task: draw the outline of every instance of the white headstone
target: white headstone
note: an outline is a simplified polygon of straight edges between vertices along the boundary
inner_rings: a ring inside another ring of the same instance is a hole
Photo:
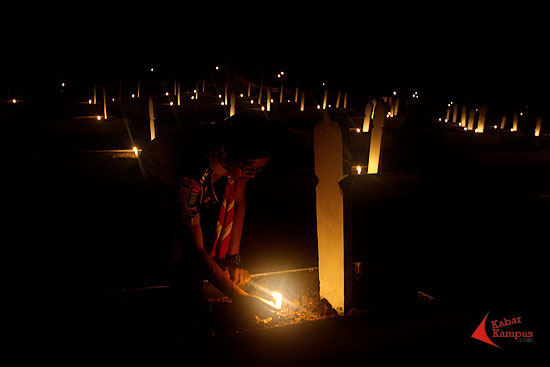
[[[535,136],[540,136],[540,134],[542,123],[542,118],[540,117],[539,116],[536,120]]]
[[[456,104],[454,104],[452,121],[454,123],[458,122],[457,121],[458,109],[458,105]]]
[[[317,222],[319,285],[320,297],[327,300],[339,314],[344,314],[351,304],[351,254],[344,239],[344,207],[343,194],[339,184],[343,176],[342,137],[339,124],[331,120],[327,111],[325,111],[321,122],[316,125],[314,132],[315,171],[318,181],[316,188],[316,212]]]
[[[231,92],[230,101],[230,116],[232,116],[235,114],[236,106],[236,99],[235,92],[233,91]]]
[[[462,127],[466,127],[467,121],[467,109],[466,105],[463,105],[461,109],[461,125]]]
[[[107,103],[106,94],[105,85],[103,88],[103,96],[104,114],[104,118],[106,121],[108,117],[107,114]]]
[[[474,128],[475,115],[476,111],[475,108],[471,108],[469,114],[468,119],[468,123],[467,130],[473,130]]]
[[[376,104],[373,122],[373,126],[371,134],[369,154],[368,164],[367,171],[368,174],[377,174],[379,170],[379,166],[381,154],[382,142],[382,137],[384,121],[386,116],[386,106],[381,102]]]
[[[514,132],[518,131],[518,117],[519,117],[518,113],[514,113],[513,116],[513,130]]]
[[[371,102],[368,102],[365,108],[365,115],[364,117],[362,131],[365,132],[369,132],[370,128],[370,124],[372,113],[372,107],[373,107]]]
[[[479,133],[483,133],[487,114],[488,110],[487,106],[481,106],[477,125],[477,132]]]
[[[150,128],[150,134],[151,140],[154,140],[155,138],[155,123],[154,104],[151,96],[149,96],[149,105],[148,103],[149,108]]]

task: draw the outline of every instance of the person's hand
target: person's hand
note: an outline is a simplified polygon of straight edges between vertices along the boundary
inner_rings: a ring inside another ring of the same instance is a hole
[[[229,269],[229,273],[230,277],[234,283],[238,286],[245,284],[251,279],[249,272],[245,269],[237,267],[230,267]]]

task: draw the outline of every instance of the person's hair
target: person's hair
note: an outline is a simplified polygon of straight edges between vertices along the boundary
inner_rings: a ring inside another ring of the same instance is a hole
[[[262,158],[270,156],[273,148],[273,129],[271,123],[262,115],[250,112],[238,113],[220,122],[216,123],[216,140],[217,144],[222,146],[235,158],[240,160]]]

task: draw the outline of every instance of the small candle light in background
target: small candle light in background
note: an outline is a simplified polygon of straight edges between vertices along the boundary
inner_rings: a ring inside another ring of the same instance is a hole
[[[270,99],[270,102],[273,103],[273,99]]]
[[[265,111],[265,107],[263,106],[261,106],[261,111]]]
[[[224,106],[225,105],[224,101],[221,101],[221,105]]]
[[[132,93],[131,98],[135,98],[135,94],[133,94]]]
[[[98,121],[99,121],[103,118],[99,115],[96,117]]]
[[[244,94],[241,93],[240,96],[242,99],[244,96]]]
[[[222,98],[222,95],[220,94],[217,96],[220,98]]]
[[[464,131],[467,131],[467,127],[464,127]]]
[[[518,115],[523,116],[523,112],[519,112],[521,113]]]
[[[194,100],[195,97],[193,96],[191,96],[191,100]]]
[[[253,104],[254,102],[254,100],[250,100],[250,103]]]
[[[115,98],[112,98],[113,103],[115,100]]]
[[[280,71],[282,72],[279,74],[284,75],[284,71]]]
[[[320,109],[322,107],[319,105],[317,105],[317,109]]]
[[[397,93],[396,91],[393,91],[393,92],[394,97]]]
[[[352,167],[353,173],[359,175],[364,174],[365,171],[363,170],[363,166],[357,165]]]
[[[281,74],[278,74],[277,77],[280,78],[281,76]]]
[[[447,123],[448,123],[448,119],[445,119],[444,122]]]
[[[494,125],[494,129],[497,129],[497,125]]]
[[[13,99],[12,102],[13,103],[15,104],[17,101],[16,99]]]
[[[153,66],[152,68],[151,66],[150,71],[153,72],[154,70]]]
[[[62,81],[61,86],[64,87],[65,85],[64,81],[63,83]]]
[[[358,127],[356,130],[357,133],[360,133],[361,131],[360,127],[359,129]]]
[[[169,96],[169,92],[166,92],[165,95],[168,96]]]
[[[173,102],[171,100],[170,105],[171,106],[173,106]]]
[[[215,70],[219,70],[219,67],[217,66],[216,65]]]
[[[92,104],[92,100],[90,98],[88,101],[89,104]]]
[[[133,149],[135,156],[138,157],[139,156],[137,147],[134,146]]]

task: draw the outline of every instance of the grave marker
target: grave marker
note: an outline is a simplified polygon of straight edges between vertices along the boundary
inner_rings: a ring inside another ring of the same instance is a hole
[[[149,96],[149,102],[148,104],[149,108],[150,128],[150,135],[151,141],[155,139],[156,134],[155,133],[155,123],[154,104],[151,96]]]
[[[513,116],[513,124],[512,131],[514,131],[514,132],[518,131],[518,113],[514,113]]]
[[[540,136],[541,127],[542,123],[542,118],[540,117],[536,119],[536,123],[535,134],[536,137]]]
[[[351,305],[351,285],[352,281],[351,272],[352,257],[351,244],[344,241],[344,205],[343,194],[339,184],[343,176],[342,135],[339,124],[330,120],[329,114],[325,110],[322,120],[315,126],[314,135],[315,171],[318,181],[316,188],[316,214],[317,222],[319,285],[320,297],[326,299],[339,314],[344,314]]]
[[[365,115],[364,117],[362,131],[365,132],[369,132],[370,124],[372,113],[372,107],[373,107],[371,102],[368,102],[365,108]]]
[[[475,108],[471,108],[469,113],[468,120],[467,130],[472,130],[474,129],[475,113],[476,113]]]
[[[478,117],[477,129],[476,129],[478,133],[483,133],[484,131],[485,122],[488,110],[487,106],[483,106],[480,108],[479,119]]]
[[[382,103],[378,103],[375,107],[375,111],[373,121],[373,128],[371,134],[369,154],[368,164],[367,171],[368,174],[377,174],[379,170],[379,166],[381,153],[382,143],[382,137],[384,121],[386,116],[386,106]]]

